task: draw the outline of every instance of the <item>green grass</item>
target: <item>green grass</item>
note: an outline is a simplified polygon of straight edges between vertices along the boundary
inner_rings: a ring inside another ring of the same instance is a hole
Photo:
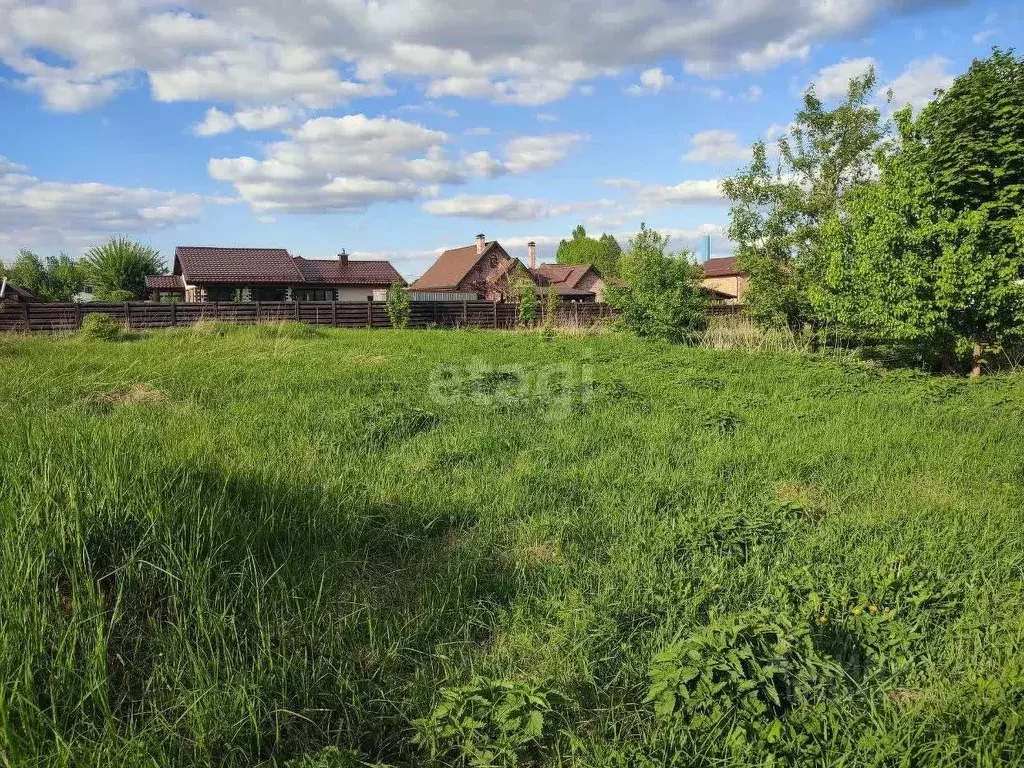
[[[1024,377],[995,375],[978,384],[808,357],[671,347],[616,335],[563,337],[526,333],[427,331],[319,331],[292,326],[240,329],[212,325],[116,343],[48,338],[0,338],[0,765],[130,766],[299,764],[312,766],[461,764],[610,766],[814,764],[984,766],[1024,762]]]

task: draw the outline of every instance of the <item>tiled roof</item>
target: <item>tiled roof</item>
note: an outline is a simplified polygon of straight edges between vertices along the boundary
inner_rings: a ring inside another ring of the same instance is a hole
[[[145,277],[145,287],[150,290],[169,291],[185,291],[185,286],[184,281],[180,275],[149,275]]]
[[[484,252],[478,253],[476,244],[444,251],[434,263],[411,287],[415,290],[455,290],[479,260],[496,242],[492,241],[485,244]]]
[[[223,283],[259,284],[291,284],[303,282],[303,278],[287,249],[195,247],[179,247],[175,251],[175,273],[183,275],[186,281],[192,284]]]
[[[739,267],[735,257],[721,257],[709,259],[701,265],[704,271],[705,277],[723,277],[744,274]]]
[[[327,285],[362,285],[387,286],[397,281],[404,285],[405,282],[395,268],[387,261],[370,260],[356,261],[349,260],[345,265],[338,260],[311,260],[300,257],[293,257],[305,283]]]
[[[591,264],[568,265],[558,264],[543,264],[533,270],[536,275],[551,283],[563,285],[568,288],[574,288],[592,267]]]

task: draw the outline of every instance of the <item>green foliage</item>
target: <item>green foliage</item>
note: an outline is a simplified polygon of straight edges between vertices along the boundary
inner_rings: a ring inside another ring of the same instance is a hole
[[[605,277],[619,277],[619,267],[622,249],[617,240],[612,235],[605,233],[598,239],[589,237],[583,225],[578,225],[573,231],[571,240],[561,240],[556,253],[556,261],[560,264],[592,264]]]
[[[804,93],[802,109],[797,112],[787,134],[777,141],[778,157],[773,161],[764,142],[755,143],[751,163],[737,175],[723,181],[723,191],[731,201],[729,237],[737,243],[737,255],[741,268],[749,274],[750,284],[744,299],[750,314],[759,324],[797,327],[820,319],[815,310],[814,293],[824,281],[823,223],[842,209],[844,197],[874,177],[874,153],[889,129],[880,123],[879,111],[873,104],[876,77],[873,69],[861,77],[851,79],[846,99],[832,109],[827,109],[811,87]]]
[[[529,275],[517,267],[514,272],[509,275],[509,283],[512,294],[516,299],[518,304],[518,319],[520,324],[526,326],[532,325],[538,317],[539,307],[536,293],[537,286]]]
[[[0,263],[0,277],[7,277],[9,281],[27,290],[39,299],[46,301],[72,301],[84,286],[84,272],[80,265],[64,253],[54,257],[48,257],[44,260],[36,254],[26,249],[22,249],[9,268]]]
[[[144,298],[146,293],[145,280],[146,275],[164,274],[166,270],[156,250],[124,237],[115,237],[105,244],[88,250],[83,260],[83,264],[98,300],[126,300],[125,296],[134,299]]]
[[[989,59],[978,61],[914,119],[908,109],[897,115],[900,143],[879,155],[881,181],[858,189],[851,197],[844,216],[833,215],[827,228],[828,290],[821,303],[834,321],[856,333],[909,342],[953,356],[960,339],[973,346],[973,375],[980,375],[985,348],[1000,345],[1021,332],[1024,321],[1024,223],[1024,60],[997,50]]]
[[[125,336],[125,329],[122,323],[110,316],[100,313],[90,313],[83,318],[79,336],[84,339],[98,341],[121,341]]]
[[[561,305],[561,299],[556,289],[552,286],[548,286],[545,291],[543,299],[544,303],[543,313],[545,329],[552,330],[557,323],[558,317],[558,312]]]
[[[690,253],[671,254],[667,251],[669,239],[642,223],[640,231],[630,242],[621,262],[621,275],[628,286],[607,286],[606,301],[620,311],[619,319],[623,327],[638,335],[661,338],[674,342],[685,341],[707,326],[708,296],[701,286],[702,271],[690,261]]]
[[[359,752],[352,750],[343,750],[332,746],[285,763],[285,768],[360,768],[365,765]]]
[[[392,327],[398,329],[403,329],[407,327],[411,309],[409,295],[403,284],[395,281],[388,290],[386,302],[386,308]]]
[[[441,700],[428,716],[412,722],[417,731],[412,741],[427,750],[432,760],[445,759],[449,765],[518,767],[535,756],[550,723],[552,693],[544,686],[535,683],[487,678],[477,676],[467,685],[440,689]]]
[[[792,620],[784,614],[758,609],[745,614],[719,617],[655,655],[651,665],[650,682],[646,702],[653,704],[655,715],[660,718],[683,717],[690,729],[715,732],[729,745],[741,745],[750,740],[759,740],[771,744],[779,741],[783,733],[783,716],[792,709],[808,702],[824,682],[829,666],[819,658],[813,643],[808,622]]]

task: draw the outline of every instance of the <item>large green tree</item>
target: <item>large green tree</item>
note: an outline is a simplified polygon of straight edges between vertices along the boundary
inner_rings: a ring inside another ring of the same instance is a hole
[[[83,268],[69,256],[63,253],[56,257],[48,257],[44,259],[35,253],[26,249],[22,249],[9,267],[4,267],[0,262],[0,275],[45,301],[71,301],[83,289],[85,281]]]
[[[880,180],[853,193],[843,215],[833,215],[826,229],[828,264],[829,313],[835,320],[852,329],[889,338],[910,341],[950,359],[959,345],[970,347],[972,376],[981,376],[986,350],[1020,332],[1024,323],[1024,145],[1024,60],[997,49],[989,59],[978,60],[915,118],[907,108],[896,115],[900,142],[879,154]]]
[[[873,69],[851,80],[844,100],[832,108],[827,108],[811,86],[803,95],[803,104],[786,133],[777,141],[776,152],[770,152],[764,141],[753,144],[751,164],[723,182],[723,191],[731,201],[729,237],[736,242],[740,266],[750,275],[750,287],[745,298],[750,313],[760,324],[797,326],[819,320],[815,309],[823,283],[825,261],[822,251],[822,224],[841,208],[846,194],[875,178],[874,153],[888,132],[874,103],[876,77]]]
[[[685,252],[674,254],[668,251],[669,238],[641,223],[640,231],[630,241],[620,263],[620,275],[626,283],[625,287],[610,285],[606,288],[606,301],[619,310],[620,324],[638,335],[662,338],[675,342],[687,341],[693,333],[706,328],[709,299],[708,293],[701,287],[702,270],[692,262],[692,254]]]
[[[578,225],[573,231],[571,239],[561,241],[556,252],[556,261],[561,264],[593,264],[605,277],[615,277],[619,275],[619,264],[623,249],[612,235],[605,233],[596,239],[588,236],[583,225]]]
[[[102,300],[116,300],[122,297],[144,298],[146,292],[145,283],[145,275],[162,274],[166,272],[157,250],[124,237],[115,237],[103,245],[94,247],[87,252],[83,261],[89,278],[93,285],[96,298]]]

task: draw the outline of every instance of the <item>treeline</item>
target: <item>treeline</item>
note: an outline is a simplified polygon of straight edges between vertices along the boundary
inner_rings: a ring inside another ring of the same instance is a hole
[[[145,275],[162,274],[166,271],[156,250],[124,237],[115,237],[106,243],[89,249],[81,260],[77,261],[65,253],[45,258],[27,249],[22,249],[9,265],[0,262],[0,275],[44,301],[73,301],[87,286],[91,287],[95,298],[102,301],[121,301],[145,298]]]
[[[948,370],[967,363],[973,376],[980,376],[988,353],[1021,340],[1024,321],[1024,60],[996,48],[988,59],[974,61],[969,70],[915,115],[908,107],[883,120],[888,96],[878,97],[874,70],[850,81],[844,102],[828,110],[811,87],[785,136],[771,149],[763,141],[754,145],[752,162],[722,185],[732,202],[729,235],[737,244],[739,264],[751,277],[745,300],[750,314],[761,325],[780,325],[860,343],[900,344],[923,361]]]

